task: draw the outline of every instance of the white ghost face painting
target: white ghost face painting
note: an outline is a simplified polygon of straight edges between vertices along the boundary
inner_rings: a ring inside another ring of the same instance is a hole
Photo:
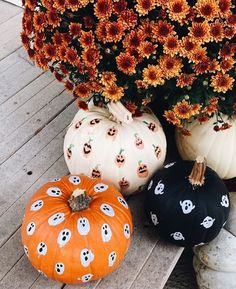
[[[206,217],[205,217],[203,221],[200,225],[201,225],[207,229],[211,227],[212,227],[213,223],[214,223],[215,219],[211,218],[213,217],[208,216]]]
[[[60,212],[58,213],[56,213],[50,217],[49,216],[48,223],[51,226],[55,226],[61,223],[65,220],[65,214]]]
[[[90,225],[89,221],[86,217],[82,217],[78,219],[77,224],[77,229],[80,235],[87,235],[89,233],[90,229]]]
[[[26,229],[27,235],[31,236],[32,235],[34,234],[36,228],[36,224],[34,222],[30,222],[27,226]]]
[[[44,242],[40,242],[37,247],[37,251],[39,255],[46,255],[47,251],[47,246]]]
[[[228,206],[229,208],[229,199],[227,195],[224,195],[222,196],[221,205],[227,208]]]
[[[164,189],[165,187],[163,183],[162,184],[162,180],[160,180],[157,185],[154,192],[155,195],[160,195],[164,194]]]
[[[64,229],[61,231],[60,232],[57,239],[57,244],[60,246],[58,247],[62,247],[64,246],[68,243],[70,239],[72,234],[70,230],[68,229]]]
[[[171,235],[173,238],[173,239],[178,241],[181,240],[185,240],[185,239],[182,233],[180,232],[174,232],[176,233],[172,233]]]
[[[37,211],[41,209],[42,208],[44,204],[43,200],[38,200],[34,202],[31,206],[30,210],[33,211]]]
[[[188,214],[192,212],[192,211],[195,207],[195,206],[192,202],[191,200],[183,200],[185,201],[180,201],[180,205],[184,214]]]
[[[118,196],[117,198],[119,203],[127,209],[128,209],[128,204],[127,203],[122,197]]]
[[[58,275],[62,275],[64,273],[65,267],[63,263],[59,262],[55,264],[55,270]]]
[[[50,196],[53,197],[60,197],[62,194],[61,190],[59,188],[55,187],[52,187],[48,188],[46,193]]]
[[[112,232],[110,227],[109,225],[105,223],[105,224],[102,225],[101,230],[101,234],[103,242],[108,242],[110,241],[112,236]]]
[[[89,274],[91,273],[87,274],[86,274],[81,277],[82,282],[85,283],[89,281],[90,281],[93,276],[93,274]]]
[[[91,250],[90,250],[86,248],[82,250],[80,254],[80,260],[83,267],[88,267],[90,263],[94,260],[94,255]]]
[[[107,185],[103,183],[99,183],[94,186],[94,191],[98,193],[106,191],[108,189],[108,185]]]
[[[75,185],[81,184],[80,183],[81,181],[79,177],[77,176],[70,176],[69,178],[69,182]]]
[[[111,267],[113,266],[116,260],[117,255],[115,251],[114,251],[110,253],[108,257],[108,266]]]
[[[125,238],[129,239],[130,237],[131,231],[130,233],[130,228],[129,224],[124,224],[124,234]]]
[[[100,210],[106,215],[112,217],[116,216],[115,215],[114,209],[108,204],[104,204],[106,203],[102,204],[100,207]]]
[[[151,212],[150,211],[151,219],[152,221],[155,226],[158,225],[159,221],[158,220],[157,215]]]

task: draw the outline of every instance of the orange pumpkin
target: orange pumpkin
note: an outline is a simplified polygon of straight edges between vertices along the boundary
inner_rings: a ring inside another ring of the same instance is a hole
[[[127,204],[123,197],[114,187],[100,179],[91,179],[85,176],[74,176],[70,175],[57,179],[42,186],[31,198],[26,208],[25,215],[22,226],[22,242],[24,246],[25,252],[33,266],[48,277],[61,282],[74,284],[102,278],[113,271],[118,265],[124,256],[130,244],[133,227],[131,213]]]

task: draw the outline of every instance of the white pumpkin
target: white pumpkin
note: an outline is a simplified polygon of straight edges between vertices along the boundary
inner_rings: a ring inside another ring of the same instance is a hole
[[[90,104],[88,111],[82,110],[78,111],[69,127],[64,140],[64,154],[67,165],[71,174],[84,174],[93,177],[102,178],[110,182],[125,195],[131,194],[139,190],[144,186],[155,171],[162,166],[166,155],[166,138],[160,123],[151,111],[147,110],[137,117],[133,117],[124,107],[121,103],[113,103],[108,106],[109,110],[102,108],[96,107]]]
[[[231,208],[229,218],[226,224],[225,228],[223,228],[218,236],[212,241],[208,244],[201,246],[194,247],[194,252],[195,254],[193,262],[194,270],[195,268],[197,282],[200,289],[231,289],[236,288],[236,254],[235,256],[236,248],[236,193],[231,193],[230,199],[231,201]]]
[[[207,161],[207,165],[217,172],[219,176],[223,179],[227,179],[231,178],[236,177],[236,117],[232,119],[228,119],[228,116],[222,115],[223,120],[233,126],[225,130],[221,130],[217,132],[213,129],[215,118],[211,118],[208,122],[200,124],[197,120],[193,120],[191,123],[187,124],[186,128],[191,132],[191,136],[184,136],[179,129],[176,129],[176,140],[177,146],[179,153],[183,159],[188,160],[194,160],[199,155],[204,155]]]

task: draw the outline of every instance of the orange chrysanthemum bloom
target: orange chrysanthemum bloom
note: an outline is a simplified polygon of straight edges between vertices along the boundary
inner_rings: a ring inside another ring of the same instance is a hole
[[[91,91],[88,87],[86,83],[80,83],[75,87],[74,91],[74,95],[77,97],[83,98],[87,98],[91,96]]]
[[[58,58],[57,54],[57,50],[55,45],[51,44],[46,44],[43,49],[45,56],[48,59],[54,61]]]
[[[67,8],[69,8],[72,12],[76,12],[81,6],[80,0],[66,0],[66,4]]]
[[[29,8],[30,10],[34,11],[35,7],[36,7],[37,1],[35,0],[29,0],[25,1],[25,6]]]
[[[21,38],[23,46],[27,49],[31,48],[30,47],[30,40],[27,34],[28,33],[22,32],[21,33]]]
[[[67,80],[66,80],[64,84],[65,88],[69,91],[73,91],[74,87],[73,83],[71,81]]]
[[[175,54],[179,53],[179,41],[177,37],[173,36],[169,36],[163,44],[163,50],[165,54],[168,54],[172,56],[177,55]]]
[[[193,82],[196,78],[194,75],[195,74],[189,74],[183,73],[181,74],[177,77],[177,81],[176,86],[183,88],[184,87],[191,86]]]
[[[82,25],[78,23],[72,23],[74,22],[70,23],[69,27],[69,31],[70,33],[73,37],[77,37],[81,35]]]
[[[66,46],[60,46],[56,48],[58,49],[57,50],[58,56],[59,58],[64,61],[68,61],[66,56],[67,50]]]
[[[53,9],[54,10],[49,10],[46,15],[47,16],[48,24],[52,26],[53,28],[57,27],[60,23],[61,22],[61,18],[58,16],[58,12],[57,11]]]
[[[61,33],[60,34],[57,30],[52,37],[52,40],[54,44],[59,46],[62,45],[63,41],[63,39]]]
[[[81,35],[79,39],[80,45],[84,48],[88,48],[95,45],[94,36],[92,32],[93,31],[87,31],[89,32],[82,31]]]
[[[63,13],[66,9],[66,0],[54,0],[53,2],[53,6],[58,12]]]
[[[36,31],[40,31],[38,32],[44,31],[46,24],[46,14],[42,12],[39,12],[34,14],[33,23]]]
[[[185,37],[181,39],[180,44],[180,48],[179,52],[181,56],[188,57],[189,59],[190,55],[194,54],[195,50],[199,48],[199,45],[195,42],[193,42],[189,37]]]
[[[94,12],[96,16],[100,19],[107,19],[111,16],[113,8],[113,4],[112,0],[97,0],[96,4],[94,6]]]
[[[175,56],[173,57],[165,54],[161,56],[159,60],[160,67],[165,78],[169,79],[173,77],[175,77],[179,75],[183,66],[182,61],[181,59]]]
[[[169,15],[170,19],[174,21],[182,22],[182,20],[186,18],[186,17],[189,12],[190,7],[189,6],[187,1],[185,0],[170,0],[166,2],[167,4]]]
[[[215,23],[210,23],[210,31],[211,41],[216,42],[222,41],[224,37],[224,27],[222,23],[218,21],[213,22]]]
[[[164,79],[162,77],[162,72],[159,66],[155,65],[150,65],[149,63],[148,67],[144,68],[143,73],[143,81],[149,85],[156,87],[157,85],[161,85],[164,84]]]
[[[100,94],[103,90],[103,86],[99,83],[97,82],[99,81],[93,80],[88,82],[87,81],[87,86],[90,90],[94,92],[99,92]]]
[[[165,42],[166,38],[170,36],[175,34],[174,27],[173,25],[166,21],[159,20],[158,22],[153,25],[153,34],[154,38],[161,42],[161,43]]]
[[[106,27],[107,41],[108,42],[115,42],[120,41],[124,34],[124,27],[121,22],[117,22],[113,21],[115,22],[108,22]]]
[[[105,86],[113,84],[115,82],[116,82],[117,79],[115,73],[110,71],[106,71],[102,73],[101,76],[101,83]]]
[[[133,114],[135,113],[137,109],[137,105],[133,102],[131,101],[129,101],[125,103],[125,107]]]
[[[65,56],[66,62],[67,60],[70,64],[75,65],[77,62],[78,54],[75,48],[71,47],[69,48],[68,49],[67,47]]]
[[[200,61],[196,64],[193,66],[193,69],[197,76],[198,75],[203,74],[208,72],[209,70],[210,65],[211,61],[210,59],[206,57],[207,58],[205,58],[201,61]]]
[[[193,53],[188,56],[189,60],[193,62],[198,63],[204,60],[207,56],[207,51],[206,47],[201,47],[197,48],[194,52],[195,53]]]
[[[135,57],[130,55],[127,53],[120,53],[120,55],[116,57],[117,66],[119,70],[126,74],[130,75],[135,73],[136,72],[135,67],[136,69],[136,61]]]
[[[147,41],[143,41],[140,46],[139,48],[138,46],[138,50],[142,56],[148,58],[148,60],[151,55],[156,53],[157,45],[152,43],[152,42]]]
[[[141,80],[136,80],[135,83],[137,87],[137,89],[147,89],[148,87],[148,85],[145,81]]]
[[[44,55],[45,54],[37,53],[35,56],[35,61],[37,66],[45,70],[48,70],[48,61]]]
[[[124,94],[124,89],[123,87],[119,87],[115,84],[113,84],[109,86],[106,86],[102,94],[103,94],[104,97],[108,99],[113,101],[117,101],[121,99]]]
[[[178,118],[181,119],[189,119],[193,114],[192,110],[192,106],[185,100],[180,101],[182,102],[177,102],[177,104],[173,106],[173,111]]]
[[[143,16],[147,14],[152,10],[154,9],[156,4],[155,5],[155,1],[151,0],[137,0],[137,4],[135,5],[136,11],[140,14],[138,15]]]
[[[31,19],[27,19],[24,23],[23,25],[24,29],[24,31],[28,36],[31,35],[31,34],[34,30],[33,23]]]
[[[235,63],[235,61],[231,56],[230,58],[224,59],[222,60],[220,64],[220,68],[223,72],[224,73],[230,70],[234,67]]]
[[[191,110],[192,116],[197,115],[199,114],[202,107],[202,105],[198,103],[194,104],[191,105]]]
[[[219,10],[218,4],[217,1],[213,0],[198,0],[195,6],[195,7],[197,11],[199,16],[203,17],[207,20],[212,20],[218,16]]]
[[[133,31],[132,31],[127,35],[126,36],[123,41],[123,45],[125,48],[128,47],[135,47],[135,48],[139,47],[144,40],[144,35],[142,31],[137,31],[139,32]]]
[[[169,110],[164,112],[164,116],[168,122],[173,124],[174,125],[178,127],[181,127],[181,122],[180,120],[172,110]]]
[[[194,41],[200,44],[205,42],[209,42],[211,40],[210,33],[210,27],[208,23],[208,22],[204,21],[206,22],[199,23],[195,22],[192,23],[192,27],[189,27],[189,36],[191,37],[192,41]]]
[[[220,93],[220,92],[225,93],[229,90],[232,90],[233,86],[233,84],[235,80],[234,78],[227,74],[223,74],[218,72],[217,74],[211,77],[211,84],[210,84],[213,88],[214,91]]]
[[[232,0],[219,0],[219,5],[218,3],[220,17],[226,18],[227,17],[231,14],[231,9],[233,5]]]
[[[121,22],[126,28],[130,29],[135,27],[137,23],[137,14],[131,9],[127,9],[123,11],[122,11],[118,19],[118,22]]]
[[[236,34],[236,23],[234,27],[226,27],[224,31],[224,36],[228,39],[232,39]]]
[[[147,20],[142,20],[141,23],[140,30],[143,32],[144,38],[152,38],[153,33],[153,29],[154,21],[150,21],[146,19]]]
[[[85,50],[84,50],[82,54],[82,57],[83,61],[87,67],[96,67],[96,64],[97,66],[100,60],[100,54],[98,49],[94,48],[89,48]]]
[[[114,12],[119,15],[125,10],[126,10],[127,6],[127,4],[126,0],[120,0],[118,1],[113,4]]]
[[[208,120],[209,122],[209,117],[207,115],[204,114],[200,115],[197,119],[201,125],[202,122],[203,123],[207,122]]]
[[[216,59],[212,59],[214,60],[211,60],[209,66],[208,71],[214,73],[215,73],[215,72],[220,70],[220,66],[219,61],[216,60]]]
[[[107,28],[108,21],[100,21],[97,25],[95,33],[99,41],[100,41],[104,43],[107,41],[107,31],[106,26]]]
[[[130,47],[128,47],[125,52],[134,57],[136,61],[136,63],[141,63],[143,59],[143,57],[138,49],[140,48]]]

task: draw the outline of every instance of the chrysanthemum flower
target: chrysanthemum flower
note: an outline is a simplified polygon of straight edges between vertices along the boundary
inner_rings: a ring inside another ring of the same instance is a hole
[[[193,82],[196,78],[194,74],[189,74],[184,73],[180,74],[177,78],[177,81],[176,86],[183,88],[184,87],[191,86]]]
[[[135,83],[138,89],[147,89],[148,87],[148,86],[147,82],[146,82],[142,80],[136,80]]]
[[[113,8],[113,4],[112,0],[97,0],[95,5],[94,6],[94,12],[96,16],[100,19],[107,19],[111,16]]]
[[[35,7],[36,7],[37,1],[35,0],[29,0],[25,1],[25,6],[29,8],[30,10],[34,11]]]
[[[215,73],[220,70],[220,66],[219,61],[215,59],[211,59],[210,63],[209,64],[208,71],[212,73]]]
[[[142,56],[147,58],[148,60],[150,56],[156,53],[157,45],[152,43],[152,42],[147,41],[143,41],[138,49],[140,53]]]
[[[66,51],[65,57],[66,61],[73,65],[74,64],[76,64],[78,56],[78,54],[75,48],[71,47],[69,48],[67,48]]]
[[[128,34],[127,34],[123,41],[123,46],[126,47],[133,47],[138,48],[140,46],[144,39],[144,35],[142,31],[137,31],[139,32],[133,31],[132,31]]]
[[[199,45],[195,42],[193,42],[191,38],[187,37],[183,37],[180,42],[180,48],[179,52],[181,56],[187,57],[189,58],[193,53],[194,55],[195,50],[199,48]]]
[[[85,49],[82,53],[82,57],[83,61],[87,67],[97,67],[95,66],[99,63],[100,59],[100,54],[98,49],[94,48],[87,48],[89,49]]]
[[[30,47],[30,40],[27,34],[28,33],[22,32],[21,33],[21,38],[23,46],[27,49],[31,48]]]
[[[164,54],[160,57],[159,61],[160,67],[165,78],[169,79],[173,77],[175,77],[179,75],[183,66],[181,59],[175,56],[173,57],[172,57],[168,55]]]
[[[147,20],[142,20],[141,23],[140,30],[143,32],[144,38],[152,38],[153,33],[153,29],[154,21],[150,21],[146,19]]]
[[[54,44],[58,45],[62,45],[63,41],[63,39],[61,33],[60,34],[57,30],[52,37],[52,40]]]
[[[172,56],[176,55],[179,51],[180,50],[179,47],[179,43],[180,43],[177,37],[175,36],[171,36],[167,37],[165,42],[163,44],[163,50],[165,54],[168,54]]]
[[[197,48],[194,52],[195,53],[193,53],[188,56],[190,62],[191,61],[195,63],[198,63],[204,60],[207,56],[207,51],[206,47],[201,47]]]
[[[37,66],[45,70],[48,70],[48,61],[44,55],[45,54],[39,53],[38,52],[35,56],[35,61]]]
[[[138,12],[140,16],[143,16],[147,14],[152,10],[154,9],[156,4],[155,5],[155,1],[151,0],[137,0],[137,4],[135,6],[136,11]]]
[[[200,124],[203,123],[207,122],[208,120],[209,122],[209,117],[205,114],[200,114],[202,115],[198,116],[197,120],[198,120]]]
[[[55,45],[51,44],[46,44],[43,49],[45,56],[48,59],[54,61],[56,60],[58,56],[57,55],[57,50]]]
[[[124,94],[124,89],[123,87],[119,87],[115,84],[113,84],[109,86],[106,86],[102,94],[103,94],[104,97],[108,99],[113,101],[117,101],[121,99]]]
[[[224,31],[224,35],[227,39],[231,39],[236,36],[236,25],[231,27],[226,27]]]
[[[222,23],[218,21],[214,21],[216,22],[210,23],[210,31],[211,41],[216,42],[222,41],[222,40],[224,37],[224,28]]]
[[[233,88],[233,84],[235,80],[234,78],[227,74],[217,73],[217,74],[211,77],[211,86],[212,86],[214,91],[216,92],[220,92],[225,93]]]
[[[232,2],[232,0],[219,0],[219,4],[218,5],[219,9],[219,13],[221,17],[225,18],[229,16],[231,13],[231,9],[233,5]]]
[[[234,53],[231,48],[231,43],[230,45],[227,41],[227,43],[225,43],[221,49],[220,48],[219,55],[220,57],[225,58],[231,57],[235,54]]]
[[[23,27],[24,27],[24,31],[28,36],[32,34],[31,33],[35,30],[34,29],[32,20],[28,19],[24,22]]]
[[[123,11],[122,11],[118,19],[118,22],[122,22],[122,23],[125,27],[130,29],[135,27],[137,23],[137,18],[138,18],[136,13],[131,9],[127,9]]]
[[[143,73],[143,81],[149,85],[156,87],[157,85],[161,85],[165,82],[164,81],[162,77],[162,72],[159,66],[155,65],[150,65],[149,63],[148,67],[144,68]]]
[[[101,83],[105,86],[113,84],[115,82],[116,82],[117,79],[115,73],[110,71],[104,71],[101,75]]]
[[[118,1],[113,4],[114,12],[115,13],[119,15],[127,8],[127,4],[126,0],[120,0]]]
[[[126,74],[130,75],[135,73],[136,62],[135,57],[130,55],[127,53],[120,53],[120,55],[116,57],[117,66],[119,70]]]
[[[235,61],[231,56],[230,58],[224,59],[222,60],[220,64],[220,68],[222,71],[224,73],[230,70],[234,67],[235,63]]]
[[[133,102],[131,101],[129,101],[125,103],[125,107],[133,114],[135,113],[137,109],[137,105]]]
[[[68,61],[67,58],[66,53],[67,55],[67,47],[63,45],[62,46],[58,46],[57,49],[58,57],[63,61]],[[73,62],[74,64],[74,61]]]
[[[74,95],[77,97],[83,98],[87,98],[91,96],[91,91],[88,87],[86,83],[80,83],[78,84],[77,84],[74,90]]]
[[[153,34],[154,38],[158,40],[158,41],[162,43],[165,42],[166,38],[170,36],[175,34],[174,27],[173,25],[166,21],[159,20],[158,22],[153,25]]]
[[[228,25],[235,27],[236,25],[236,14],[231,14],[228,18]]]
[[[206,58],[203,59],[193,66],[193,69],[197,76],[198,75],[203,74],[208,72],[211,60],[210,59],[206,57]]]
[[[95,40],[94,42],[94,37],[92,31],[87,31],[89,32],[82,31],[81,35],[79,39],[80,45],[84,48],[88,48],[92,46],[94,46]]]
[[[72,24],[71,22],[69,26],[69,30],[70,34],[74,37],[77,37],[81,35],[82,25],[80,23],[76,23],[72,22]]]
[[[48,24],[52,26],[53,28],[57,27],[60,23],[61,19],[58,14],[58,13],[54,8],[53,10],[49,10],[46,15],[47,16]]]
[[[59,67],[61,71],[64,75],[67,75],[69,71],[68,70],[64,64],[60,63],[59,66]]]
[[[54,0],[53,3],[53,7],[58,11],[61,13],[63,13],[66,9],[66,0]]]
[[[98,81],[94,80],[87,82],[87,86],[91,91],[101,93],[103,91],[103,87]]]
[[[46,14],[43,12],[39,12],[34,14],[33,23],[36,31],[43,31],[45,29],[46,25]]]
[[[63,44],[68,46],[71,42],[72,40],[72,36],[68,33],[61,33]]]
[[[107,31],[106,26],[107,28],[108,21],[100,21],[97,25],[95,33],[99,41],[100,41],[104,43],[107,41]]]
[[[170,0],[166,2],[167,4],[169,15],[170,19],[174,21],[182,22],[182,20],[186,18],[186,17],[189,12],[189,8],[190,8],[187,1],[185,0]]]
[[[139,48],[141,47],[136,48],[134,47],[128,47],[125,52],[134,57],[137,63],[141,63],[144,57],[140,52]]]
[[[124,25],[123,27],[122,23],[113,21],[114,22],[108,22],[106,27],[107,37],[107,42],[115,42],[120,41],[124,34]]]
[[[164,112],[164,116],[169,123],[171,123],[176,126],[179,127],[181,126],[181,122],[180,120],[172,110],[169,110]]]
[[[176,103],[178,104],[174,105],[173,110],[174,114],[180,119],[189,119],[193,114],[191,105],[185,100],[180,101],[182,102],[178,102]]]
[[[66,4],[67,8],[68,8],[73,12],[75,12],[81,7],[80,0],[66,0]]]
[[[194,116],[199,114],[202,107],[202,105],[198,103],[193,104],[191,106],[191,110],[192,116]]]
[[[210,37],[210,28],[208,22],[204,21],[206,22],[199,23],[195,22],[192,23],[192,27],[189,27],[189,36],[191,37],[192,41],[196,42],[200,44],[205,42],[209,42],[211,38]]]
[[[212,20],[218,16],[219,10],[218,4],[217,1],[213,0],[198,0],[195,6],[195,7],[197,11],[199,16],[203,17],[207,20]]]

